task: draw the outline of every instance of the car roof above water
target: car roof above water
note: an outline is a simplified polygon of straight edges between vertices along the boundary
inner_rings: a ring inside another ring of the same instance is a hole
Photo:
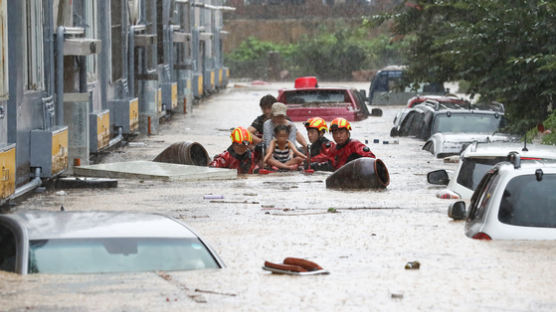
[[[198,236],[178,221],[162,215],[154,214],[123,212],[64,212],[31,210],[21,211],[9,214],[0,214],[0,218],[10,218],[26,229],[30,240],[43,239],[82,238],[102,238],[117,237],[121,238],[138,237],[181,238],[194,238]]]
[[[524,145],[523,143],[500,142],[494,142],[492,143],[474,143],[469,145],[462,154],[462,157],[467,158],[497,157],[502,157],[506,156],[511,152],[517,152],[522,157],[531,157],[549,159],[556,159],[556,147],[554,146],[538,144],[527,144],[527,151],[523,151]]]
[[[542,169],[544,173],[556,174],[556,162],[552,162],[548,161],[548,162],[541,160],[536,160],[529,162],[522,162],[518,168],[515,168],[514,164],[510,162],[501,162],[495,166],[499,168],[500,172],[515,172],[515,175],[528,174],[535,173],[535,170]]]

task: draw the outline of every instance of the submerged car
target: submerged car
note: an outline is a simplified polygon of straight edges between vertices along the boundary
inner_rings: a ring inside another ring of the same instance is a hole
[[[222,268],[223,264],[216,254],[190,229],[180,221],[163,215],[140,213],[116,212],[82,212],[18,211],[10,214],[0,214],[0,270],[22,274],[35,273],[64,274],[160,271],[171,271]]]
[[[310,118],[318,116],[326,120],[331,120],[338,117],[342,117],[350,121],[357,121],[365,119],[370,115],[370,113],[365,102],[365,97],[364,93],[354,89],[342,88],[321,88],[314,77],[297,78],[294,89],[285,89],[279,90],[279,94],[277,100],[287,105],[287,116],[293,121],[305,121]]]
[[[437,193],[437,197],[451,199],[470,199],[485,173],[496,164],[502,162],[507,161],[509,154],[515,153],[519,155],[522,162],[535,161],[556,162],[556,147],[546,145],[530,144],[526,146],[521,143],[480,143],[476,142],[471,144],[461,153],[458,167],[451,180],[446,170],[435,170],[427,174],[427,181],[432,184],[439,185],[447,185],[447,189],[441,191]]]
[[[412,86],[402,87],[402,78],[406,69],[406,66],[394,65],[390,65],[378,71],[372,80],[369,89],[369,105],[377,106],[386,105],[405,105],[411,97],[421,94],[435,94],[442,95],[447,93],[443,83],[424,83]]]
[[[496,239],[549,240],[556,239],[556,164],[539,161],[527,163],[521,163],[520,156],[515,153],[509,162],[500,163],[487,172],[479,184],[472,197],[465,225],[465,234],[470,238],[487,240]],[[465,202],[460,201],[453,204],[461,211],[465,211]]]
[[[428,100],[409,109],[406,109],[397,115],[394,121],[394,126],[391,131],[391,136],[413,136],[426,141],[422,149],[429,151],[439,158],[459,154],[465,146],[473,142],[508,141],[512,138],[506,134],[495,134],[504,124],[504,112],[503,105],[499,103],[491,104],[482,104],[472,105],[467,102],[463,104],[444,102],[439,102],[435,100]]]
[[[469,102],[466,100],[451,94],[444,95],[421,95],[415,96],[411,98],[407,101],[407,108],[411,108],[428,100],[435,101],[441,103],[448,103],[457,104],[462,106],[465,105],[469,105]]]

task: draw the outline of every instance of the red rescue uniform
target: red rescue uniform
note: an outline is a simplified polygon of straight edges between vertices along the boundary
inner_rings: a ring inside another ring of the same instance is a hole
[[[216,155],[211,163],[209,163],[209,167],[222,168],[237,169],[239,174],[246,174],[244,173],[252,174],[257,169],[256,157],[255,153],[250,150],[248,150],[242,155],[235,153],[231,145],[226,151],[218,155]]]
[[[335,144],[323,136],[321,136],[315,143],[311,144],[310,155],[310,163],[320,163],[328,161],[330,156],[330,152],[335,148]]]
[[[371,149],[361,142],[355,139],[348,139],[347,143],[341,145],[337,144],[330,152],[330,160],[334,169],[337,170],[348,162],[352,160],[364,157],[376,158],[374,154],[369,150]]]

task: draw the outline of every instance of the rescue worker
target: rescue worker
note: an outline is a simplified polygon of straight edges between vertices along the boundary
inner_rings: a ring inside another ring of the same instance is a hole
[[[369,148],[361,142],[355,139],[350,138],[351,125],[345,118],[336,118],[330,122],[330,131],[336,144],[334,148],[331,149],[330,154],[330,160],[334,170],[337,170],[348,162],[363,157],[367,157],[376,158]]]
[[[265,121],[271,118],[271,110],[272,106],[277,100],[273,95],[267,94],[260,99],[259,103],[260,109],[261,107],[262,114],[257,117],[248,128],[248,130],[253,136],[253,141],[256,145],[262,141],[263,131],[263,125]]]
[[[255,154],[257,154],[249,149],[249,145],[253,142],[251,133],[246,129],[242,127],[237,127],[232,131],[230,136],[232,141],[232,143],[225,152],[215,156],[213,160],[208,167],[238,169],[238,174],[253,173],[258,169]]]
[[[328,129],[325,120],[320,117],[315,117],[307,120],[304,124],[307,131],[307,135],[309,140],[311,144],[309,149],[310,151],[310,157],[311,169],[318,170],[326,170],[316,164],[326,162],[329,158],[330,150],[336,145],[324,136]]]

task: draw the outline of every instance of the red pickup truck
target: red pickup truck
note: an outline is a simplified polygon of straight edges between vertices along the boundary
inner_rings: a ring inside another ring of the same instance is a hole
[[[320,88],[315,77],[301,77],[296,80],[294,89],[285,89],[279,90],[278,101],[287,105],[287,114],[292,121],[305,121],[309,118],[318,116],[326,120],[331,120],[338,117],[346,118],[349,121],[357,121],[365,119],[369,116],[369,111],[365,102],[365,95],[354,89],[350,89],[338,87],[330,88],[331,87]]]

